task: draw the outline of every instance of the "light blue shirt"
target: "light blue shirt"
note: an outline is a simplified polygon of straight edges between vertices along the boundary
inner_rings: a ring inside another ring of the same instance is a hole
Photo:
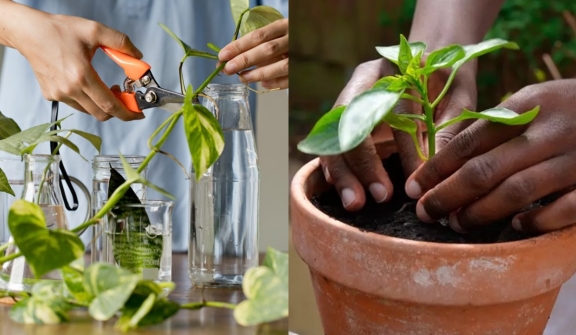
[[[183,55],[182,48],[159,27],[158,22],[165,24],[191,47],[208,51],[206,45],[209,41],[222,48],[231,41],[235,27],[230,11],[229,0],[172,0],[168,1],[134,0],[20,0],[19,2],[50,13],[78,16],[97,21],[126,34],[144,55],[143,60],[151,65],[153,73],[160,86],[179,92],[178,65]],[[23,129],[50,121],[51,103],[45,100],[29,63],[18,51],[6,48],[0,78],[0,111],[15,120]],[[165,111],[157,109],[147,111],[145,120],[126,123],[116,119],[100,122],[61,103],[59,117],[75,114],[63,123],[63,128],[77,128],[103,137],[102,154],[144,155],[150,152],[146,143],[149,136],[169,115]],[[173,218],[173,250],[184,251],[188,249],[189,215],[189,182],[179,167],[168,158],[158,154],[149,165],[147,177],[152,182],[168,190],[177,198]],[[90,189],[92,184],[92,164],[82,160],[70,150],[62,149],[61,156],[69,174],[79,179]],[[198,87],[216,67],[216,61],[189,57],[184,67],[186,83]],[[115,84],[122,85],[125,75],[119,67],[101,52],[97,51],[92,63],[95,69],[109,87]],[[186,166],[190,166],[190,158],[181,122],[162,148],[175,156]],[[288,0],[251,1],[251,5],[271,5],[288,18]],[[89,161],[97,152],[81,138],[76,143]],[[74,227],[83,221],[83,213],[75,212],[68,216],[70,220],[69,225]],[[213,80],[218,83],[238,83],[238,77],[222,75]],[[49,153],[48,144],[37,148],[35,153]],[[148,199],[159,199],[164,198],[149,189]],[[250,94],[251,112],[256,110],[254,94]],[[91,237],[87,231],[82,238],[86,243]],[[84,201],[80,193],[79,200]]]

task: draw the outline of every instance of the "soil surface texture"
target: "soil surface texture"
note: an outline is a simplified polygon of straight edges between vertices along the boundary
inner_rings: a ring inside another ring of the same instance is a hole
[[[362,210],[355,212],[349,212],[344,209],[336,189],[314,197],[311,201],[319,210],[336,219],[362,230],[389,236],[419,241],[443,243],[455,243],[478,244],[499,243],[527,239],[536,235],[514,231],[511,226],[512,216],[482,228],[466,234],[457,233],[448,226],[444,226],[439,223],[430,224],[420,221],[416,215],[415,210],[416,202],[405,194],[404,187],[406,178],[401,167],[399,156],[396,154],[382,162],[393,183],[394,189],[394,197],[387,203],[377,204],[369,193],[366,194],[367,203]],[[548,198],[529,206],[533,208],[542,203],[549,203],[552,199]]]

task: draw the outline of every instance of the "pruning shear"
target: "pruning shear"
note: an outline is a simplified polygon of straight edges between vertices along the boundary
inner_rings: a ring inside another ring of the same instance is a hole
[[[101,47],[102,51],[124,70],[126,77],[123,84],[125,90],[121,92],[113,91],[114,95],[119,99],[128,110],[139,113],[146,109],[153,108],[161,108],[170,112],[174,113],[180,110],[185,99],[185,96],[179,93],[164,89],[159,86],[151,72],[151,66],[145,62],[118,51],[105,47]],[[138,88],[145,88],[145,91],[139,91]]]

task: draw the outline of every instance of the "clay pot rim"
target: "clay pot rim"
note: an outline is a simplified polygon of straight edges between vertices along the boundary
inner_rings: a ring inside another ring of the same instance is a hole
[[[361,239],[368,239],[375,243],[384,243],[390,246],[397,245],[403,248],[409,247],[413,248],[414,252],[421,251],[428,251],[433,249],[440,253],[447,252],[454,252],[460,249],[466,250],[467,256],[474,256],[474,254],[485,255],[490,253],[487,249],[494,249],[495,247],[510,248],[517,250],[521,250],[527,248],[533,248],[542,243],[547,243],[551,239],[558,239],[561,235],[565,235],[570,232],[576,230],[576,224],[551,232],[545,233],[541,235],[522,240],[505,242],[476,244],[462,243],[446,243],[418,241],[407,239],[383,235],[368,231],[363,231],[348,224],[335,219],[326,214],[314,206],[306,194],[305,187],[306,183],[315,172],[320,169],[320,162],[319,158],[315,158],[300,168],[293,178],[290,189],[292,200],[296,202],[303,210],[320,219],[317,223],[327,224],[342,230],[346,233]]]

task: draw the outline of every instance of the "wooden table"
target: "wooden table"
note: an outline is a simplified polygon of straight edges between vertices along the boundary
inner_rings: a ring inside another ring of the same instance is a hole
[[[162,334],[179,335],[193,335],[197,334],[208,335],[241,335],[250,334],[265,335],[288,334],[288,321],[285,319],[258,327],[241,327],[235,321],[231,310],[208,308],[195,311],[181,310],[174,316],[160,325],[152,326],[129,332],[128,334],[137,334],[158,335]],[[9,317],[8,312],[11,306],[0,304],[0,335],[90,335],[94,334],[101,335],[124,334],[114,328],[115,318],[106,322],[93,321],[85,309],[76,310],[71,312],[71,323],[56,325],[24,325],[13,322]],[[187,254],[178,253],[173,255],[173,270],[172,279],[176,284],[176,288],[169,297],[173,300],[180,303],[201,301],[203,296],[207,300],[237,303],[245,299],[241,290],[218,289],[199,289],[193,288],[188,277],[187,264]]]

